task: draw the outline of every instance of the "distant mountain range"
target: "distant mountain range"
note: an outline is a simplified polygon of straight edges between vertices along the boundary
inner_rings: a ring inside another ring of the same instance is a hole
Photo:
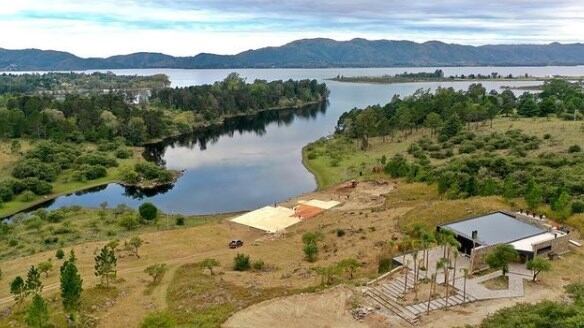
[[[408,41],[399,41],[354,39],[349,41],[338,41],[322,38],[297,40],[279,47],[269,47],[245,51],[235,55],[220,55],[204,53],[188,57],[176,57],[159,53],[136,53],[105,58],[82,58],[66,52],[33,49],[17,50],[0,49],[0,70],[78,70],[101,69],[147,68],[314,68],[335,67],[393,67],[416,66],[518,66],[571,65],[584,64],[584,44],[579,43],[571,44],[554,43],[542,45],[494,45],[474,46],[451,44],[435,41],[420,43]]]

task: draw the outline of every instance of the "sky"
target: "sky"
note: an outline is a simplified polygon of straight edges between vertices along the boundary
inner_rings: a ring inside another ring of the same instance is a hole
[[[67,51],[83,57],[101,57],[142,51],[159,52],[177,56],[195,55],[201,52],[231,54],[267,46],[278,46],[297,39],[321,37],[342,40],[356,38],[425,41],[434,40],[472,45],[514,43],[584,42],[584,0],[297,0],[102,0],[98,1],[74,0],[0,0],[0,48],[14,49],[35,48]]]

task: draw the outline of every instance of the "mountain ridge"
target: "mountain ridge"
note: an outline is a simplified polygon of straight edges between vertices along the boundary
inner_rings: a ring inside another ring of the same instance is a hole
[[[420,43],[404,40],[370,40],[358,38],[347,41],[338,41],[326,38],[296,40],[283,45],[246,50],[234,55],[222,55],[203,52],[193,56],[177,57],[158,52],[139,52],[102,58],[94,57],[83,58],[67,52],[55,50],[26,49],[14,50],[0,48],[0,71],[51,70],[69,70],[163,68],[315,68],[338,67],[376,67],[469,66],[535,66],[558,65],[584,65],[584,44],[580,43],[563,44],[556,42],[545,44],[492,44],[477,46],[449,43],[433,40]]]

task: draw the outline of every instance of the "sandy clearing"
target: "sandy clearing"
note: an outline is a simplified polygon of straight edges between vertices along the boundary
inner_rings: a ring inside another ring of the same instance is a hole
[[[237,223],[248,226],[268,232],[275,233],[295,224],[301,221],[299,218],[295,216],[294,210],[280,206],[276,207],[266,206],[265,207],[252,211],[231,219],[231,221]]]

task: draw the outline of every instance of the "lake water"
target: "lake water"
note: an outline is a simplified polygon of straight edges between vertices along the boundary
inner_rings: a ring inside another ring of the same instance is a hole
[[[303,166],[301,160],[301,149],[305,144],[332,133],[338,118],[343,112],[355,107],[387,103],[396,94],[403,96],[410,95],[419,88],[434,89],[439,86],[466,89],[470,82],[415,83],[386,85],[345,83],[326,81],[331,93],[327,104],[304,109],[265,113],[253,118],[241,118],[230,120],[225,127],[210,129],[191,136],[186,136],[148,148],[145,155],[149,158],[165,164],[169,169],[184,170],[184,175],[171,187],[148,193],[114,184],[57,198],[43,206],[52,209],[64,206],[79,205],[86,207],[97,207],[105,201],[111,207],[121,204],[136,207],[146,201],[151,202],[167,213],[202,214],[247,210],[275,203],[315,189],[316,185],[314,178]],[[236,72],[250,81],[256,79],[275,80],[315,78],[321,81],[338,75],[353,76],[392,74],[404,72],[432,71],[438,68],[314,69],[252,69],[196,70],[163,69],[113,70],[116,74],[148,75],[162,73],[169,75],[173,86],[185,86],[211,83],[224,79],[230,72]],[[458,67],[442,68],[446,75],[479,73],[486,74],[493,72],[518,75],[527,73],[534,76],[563,75],[584,75],[584,66],[569,67]],[[533,82],[482,82],[487,90],[498,89],[504,85],[520,86],[538,84]]]

